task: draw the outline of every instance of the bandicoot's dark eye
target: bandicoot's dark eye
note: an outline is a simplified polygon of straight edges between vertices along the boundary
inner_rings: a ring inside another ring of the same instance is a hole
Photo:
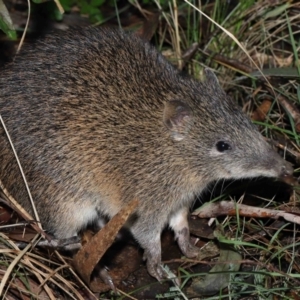
[[[231,150],[232,148],[230,144],[226,142],[222,141],[220,141],[216,143],[216,149],[220,152],[224,152],[228,150]]]

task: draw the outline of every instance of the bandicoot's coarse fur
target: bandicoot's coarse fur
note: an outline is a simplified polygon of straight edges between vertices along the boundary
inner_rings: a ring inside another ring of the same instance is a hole
[[[266,142],[247,117],[224,93],[213,73],[207,70],[206,81],[199,82],[180,74],[149,44],[133,34],[114,29],[87,28],[68,32],[63,35],[53,35],[33,46],[28,46],[0,73],[0,110],[24,170],[43,227],[57,238],[67,238],[74,235],[88,224],[100,220],[102,216],[113,217],[124,204],[136,197],[141,202],[128,226],[137,240],[144,249],[149,273],[158,279],[162,279],[160,236],[162,230],[167,224],[173,229],[181,251],[189,257],[196,255],[198,249],[190,244],[187,217],[189,207],[195,198],[213,181],[228,178],[239,178],[261,176],[279,177],[292,174],[293,170]],[[14,197],[32,214],[32,209],[15,159],[3,130],[0,137],[0,178]]]

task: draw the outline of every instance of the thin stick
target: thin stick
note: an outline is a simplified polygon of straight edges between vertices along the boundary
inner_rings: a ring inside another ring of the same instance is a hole
[[[41,226],[39,217],[34,203],[33,200],[28,184],[22,167],[15,149],[10,136],[4,122],[2,117],[0,113],[0,120],[6,134],[9,141],[11,147],[15,156],[18,166],[22,176],[24,182],[26,187],[27,192],[31,202],[34,213],[34,215],[37,221],[37,223],[41,230],[43,230]]]
[[[19,52],[22,46],[23,45],[27,30],[28,30],[29,23],[31,11],[31,7],[30,0],[27,1],[28,5],[28,14],[26,23],[21,39],[17,49],[17,53]]]

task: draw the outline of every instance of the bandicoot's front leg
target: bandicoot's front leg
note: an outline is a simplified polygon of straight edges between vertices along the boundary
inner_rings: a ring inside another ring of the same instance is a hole
[[[174,231],[175,235],[175,239],[176,239],[181,250],[183,254],[189,258],[195,257],[199,254],[200,249],[192,244],[190,240],[190,236],[188,220],[188,210],[187,208],[183,208],[180,210],[171,217],[169,222],[170,226]]]
[[[153,230],[154,224],[143,224],[142,226],[139,224],[131,228],[133,234],[137,239],[140,245],[144,250],[143,260],[146,260],[147,269],[150,275],[154,277],[159,281],[161,281],[166,278],[166,274],[162,267],[161,260],[161,232],[159,224],[155,224],[158,230]]]

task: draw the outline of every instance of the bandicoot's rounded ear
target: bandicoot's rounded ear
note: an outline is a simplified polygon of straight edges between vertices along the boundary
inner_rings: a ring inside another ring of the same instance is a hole
[[[211,69],[207,68],[205,68],[204,71],[205,71],[206,79],[206,84],[209,85],[210,88],[214,90],[214,92],[210,99],[211,102],[215,103],[215,105],[222,105],[225,103],[229,104],[230,106],[234,106],[235,108],[236,104],[232,101],[231,97],[228,97],[223,89],[219,83],[218,79],[215,74]],[[215,95],[215,97],[212,96]]]
[[[164,111],[163,116],[163,121],[167,128],[170,130],[172,138],[177,141],[180,141],[184,139],[190,128],[192,123],[192,112],[189,106],[181,101],[177,100],[172,100],[174,101],[169,101],[165,103]]]
[[[207,68],[205,68],[204,71],[206,76],[206,80],[217,87],[221,86],[220,85],[218,79],[215,74],[211,69]]]

